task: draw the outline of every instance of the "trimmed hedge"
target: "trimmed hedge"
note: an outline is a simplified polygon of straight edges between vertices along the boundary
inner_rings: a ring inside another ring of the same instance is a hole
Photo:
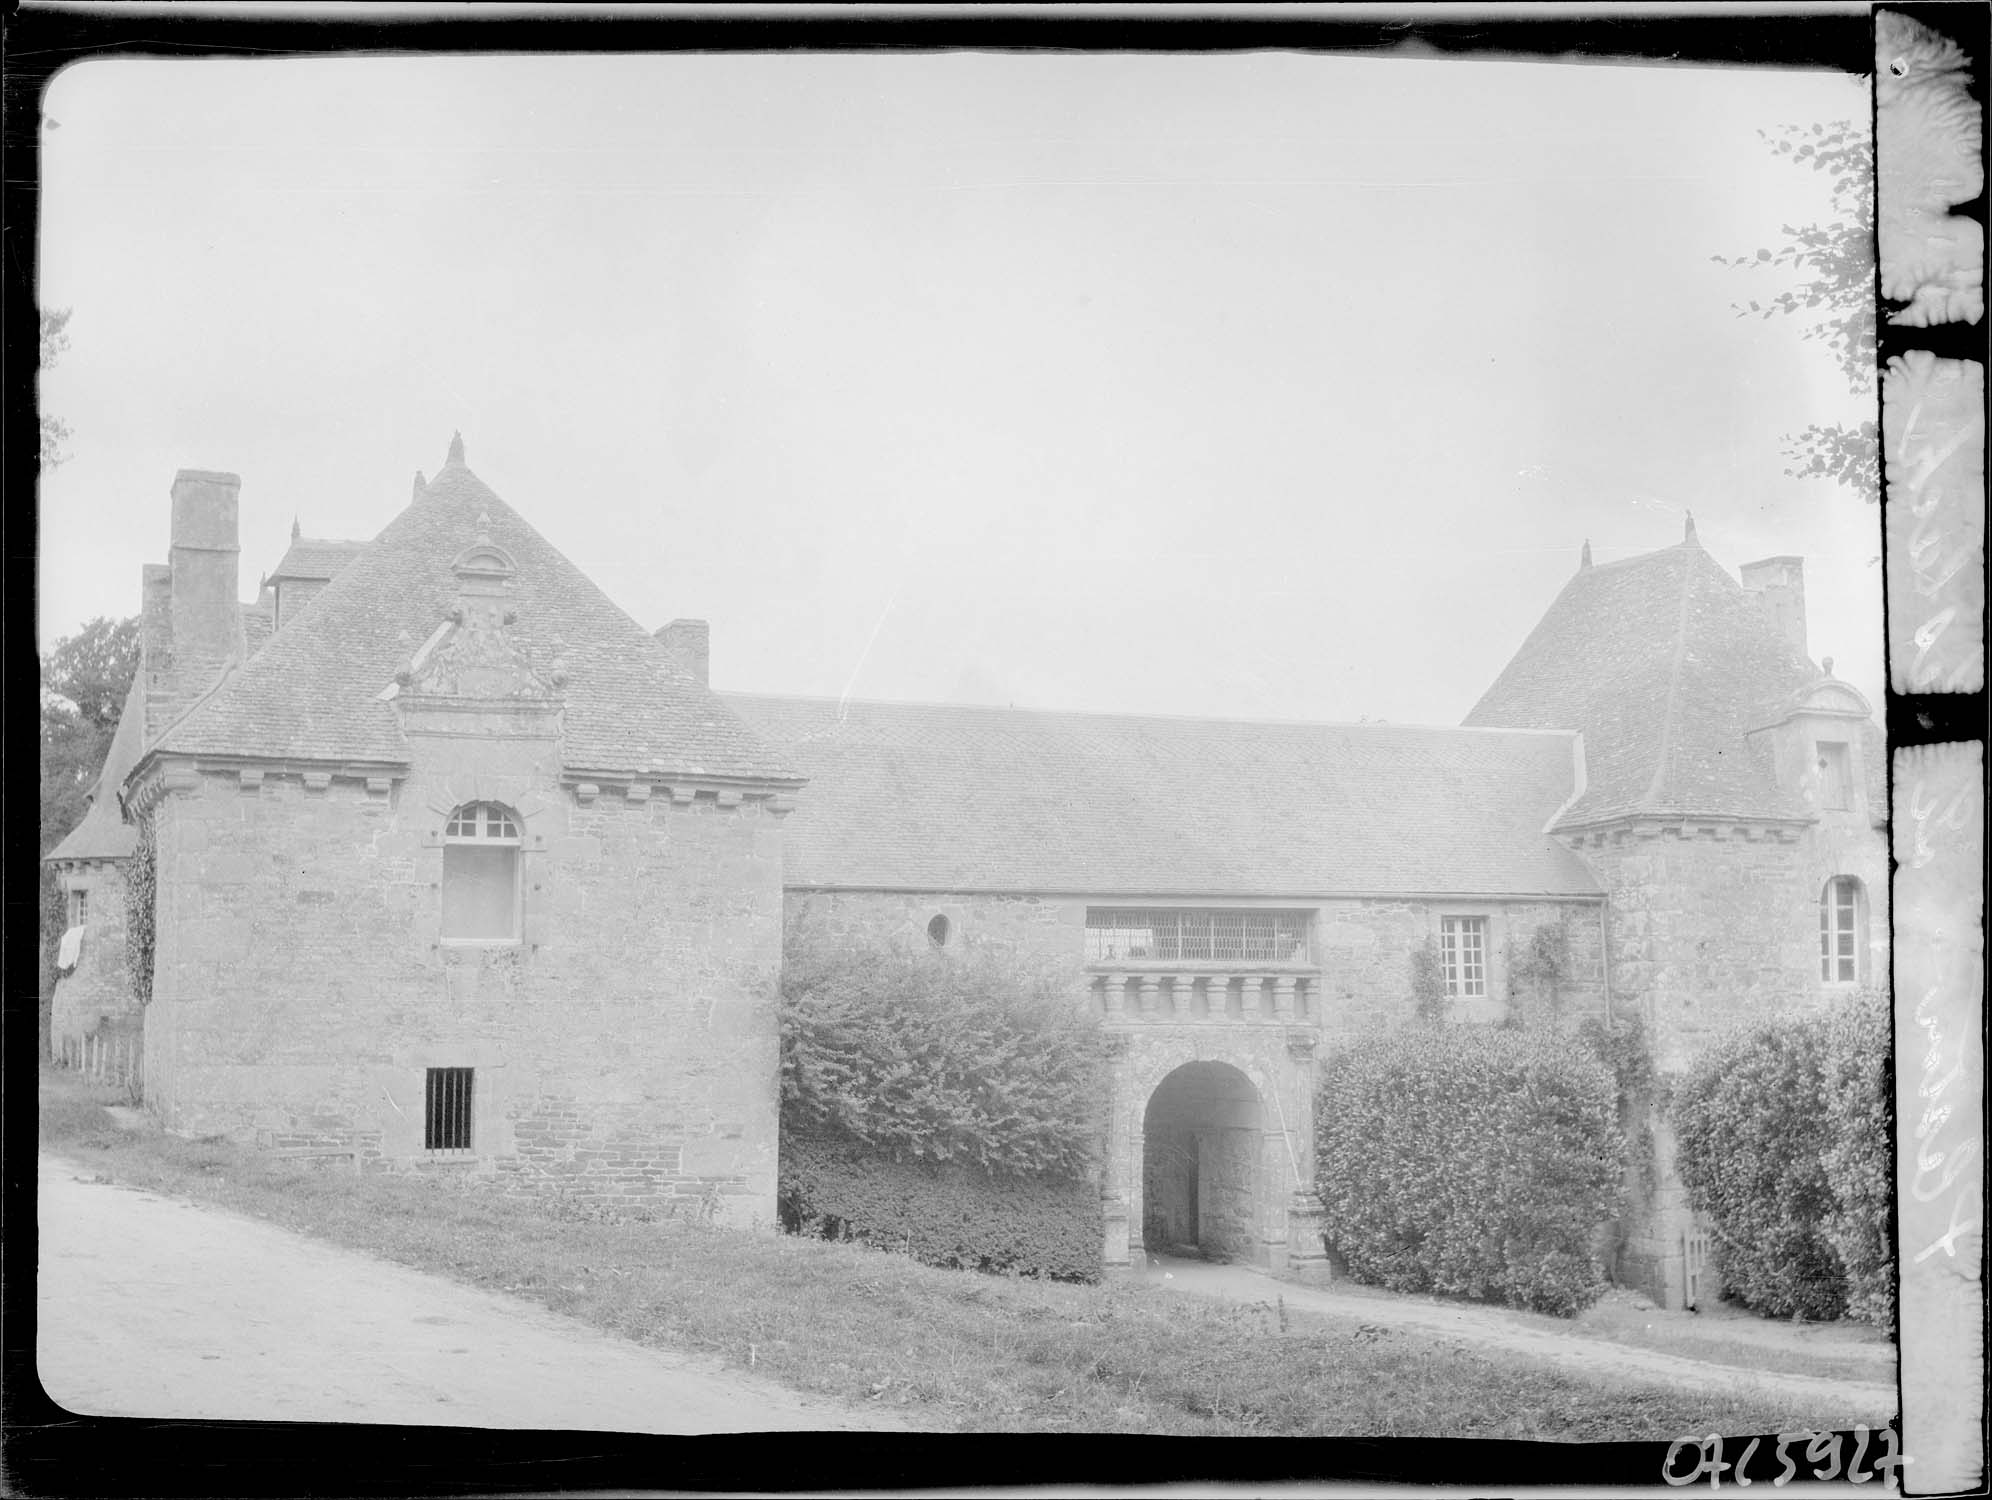
[[[1093,1282],[1101,1278],[1103,1224],[1099,1189],[1089,1182],[1049,1177],[997,1177],[968,1167],[880,1158],[856,1143],[785,1135],[781,1147],[778,1205],[782,1226],[791,1233],[856,1240],[903,1253],[932,1266],[1041,1276],[1059,1280]]]
[[[1458,1295],[1568,1316],[1594,1303],[1606,1285],[1594,1248],[1599,1229],[1621,1211],[1625,1160],[1616,1083],[1610,1070],[1569,1038],[1550,1032],[1436,1026],[1365,1040],[1325,1063],[1317,1103],[1317,1190],[1327,1212],[1328,1238],[1354,1278],[1396,1290]]]
[[[1748,1308],[1770,1316],[1824,1320],[1848,1315],[1894,1331],[1892,1044],[1888,1006],[1883,996],[1863,991],[1823,1015],[1781,1018],[1734,1032],[1701,1054],[1674,1095],[1679,1171],[1693,1207],[1711,1223],[1713,1260],[1726,1294]]]
[[[1735,1032],[1702,1053],[1675,1092],[1672,1112],[1678,1141],[1677,1166],[1692,1205],[1711,1225],[1711,1258],[1726,1293],[1746,1307],[1771,1316],[1831,1320],[1846,1310],[1845,1276],[1824,1224],[1835,1203],[1823,1161],[1832,1139],[1824,1103],[1826,1035],[1823,1019],[1785,1018]]]
[[[1105,1053],[1097,1024],[1051,973],[1001,949],[906,952],[869,939],[836,941],[804,920],[788,931],[781,1003],[781,1147],[778,1196],[780,1218],[789,1232],[855,1239],[907,1253],[928,1264],[1091,1281],[1099,1278],[1104,1233],[1099,1189],[1093,1182],[1108,1090]]]
[[[1893,1334],[1896,1326],[1896,1295],[1893,1149],[1894,1065],[1890,1006],[1885,995],[1865,990],[1835,1010],[1826,1023],[1825,1100],[1831,1139],[1823,1164],[1835,1201],[1823,1228],[1845,1267],[1847,1315]]]
[[[1105,1055],[1098,1025],[1050,973],[1002,950],[908,953],[874,941],[838,942],[798,921],[787,933],[780,1007],[782,1123],[788,1134],[863,1143],[879,1158],[969,1165],[993,1175],[1087,1176],[1095,1163],[1107,1090]]]

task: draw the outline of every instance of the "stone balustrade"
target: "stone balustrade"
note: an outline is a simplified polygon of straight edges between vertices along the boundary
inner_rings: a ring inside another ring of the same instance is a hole
[[[1107,1022],[1175,1024],[1319,1024],[1324,990],[1319,969],[1298,965],[1233,965],[1215,964],[1089,964],[1089,1002]]]

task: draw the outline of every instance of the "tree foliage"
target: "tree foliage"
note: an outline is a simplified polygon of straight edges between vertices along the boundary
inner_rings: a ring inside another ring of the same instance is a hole
[[[74,635],[58,639],[40,663],[40,853],[46,855],[79,824],[89,807],[89,792],[98,777],[139,661],[138,620],[116,621],[98,617]],[[46,865],[40,873],[40,996],[44,1030],[55,981],[55,955],[66,917],[61,891]]]
[[[134,618],[116,621],[99,616],[76,634],[59,639],[42,660],[40,681],[41,779],[41,852],[46,853],[78,823],[87,809],[87,795],[101,768],[139,661],[138,621]]]
[[[1826,344],[1856,393],[1872,392],[1877,373],[1872,228],[1874,216],[1873,143],[1866,124],[1842,121],[1759,133],[1774,154],[1795,166],[1825,173],[1831,182],[1832,216],[1827,224],[1782,225],[1783,244],[1738,257],[1714,256],[1716,263],[1753,272],[1772,270],[1799,278],[1774,294],[1736,307],[1739,316],[1797,316],[1807,321],[1803,337]],[[1815,424],[1787,438],[1788,476],[1832,479],[1873,501],[1879,497],[1878,428],[1871,421],[1852,426]]]
[[[43,371],[51,368],[69,347],[67,328],[72,309],[43,310],[40,314],[40,366]],[[44,467],[51,469],[66,461],[69,456],[61,447],[73,434],[65,421],[44,411],[40,414],[40,453]]]
[[[781,998],[782,1135],[851,1142],[884,1159],[968,1166],[995,1175],[1083,1178],[1096,1161],[1106,1060],[1098,1028],[1053,978],[1000,951],[905,952],[871,940],[840,942],[800,921],[787,934]]]

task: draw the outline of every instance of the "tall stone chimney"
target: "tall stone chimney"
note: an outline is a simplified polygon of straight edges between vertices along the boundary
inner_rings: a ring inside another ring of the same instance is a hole
[[[702,686],[709,686],[709,626],[705,620],[681,618],[671,621],[656,632],[656,637],[672,657]]]
[[[238,595],[239,545],[238,475],[185,469],[177,472],[172,486],[169,563],[145,569],[145,625],[149,700],[159,700],[165,712],[177,714],[209,687],[226,667],[243,659],[245,648]]]
[[[1803,558],[1795,556],[1779,556],[1744,564],[1739,572],[1744,589],[1760,600],[1783,637],[1800,659],[1808,659],[1803,570]]]

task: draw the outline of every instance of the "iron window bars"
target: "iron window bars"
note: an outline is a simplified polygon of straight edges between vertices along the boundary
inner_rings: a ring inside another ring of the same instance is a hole
[[[428,1068],[425,1107],[425,1149],[431,1152],[465,1154],[471,1150],[471,1113],[474,1070],[469,1067]]]
[[[1086,920],[1086,955],[1089,962],[1132,960],[1262,963],[1307,962],[1310,957],[1310,912],[1196,908],[1125,909],[1088,909]]]

